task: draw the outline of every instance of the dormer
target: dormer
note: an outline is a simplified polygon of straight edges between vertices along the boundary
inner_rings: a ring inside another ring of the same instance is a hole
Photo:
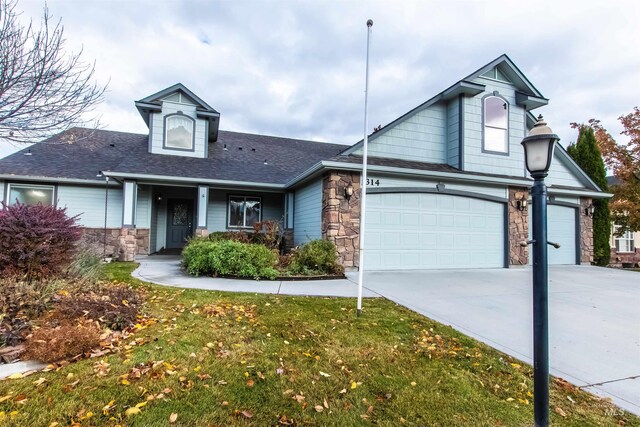
[[[156,154],[204,158],[208,157],[208,144],[217,141],[220,114],[180,83],[156,93],[134,103],[149,128],[149,152]]]

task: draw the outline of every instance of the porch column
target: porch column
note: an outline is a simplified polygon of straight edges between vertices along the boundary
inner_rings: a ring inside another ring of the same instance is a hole
[[[135,228],[136,218],[137,187],[136,181],[131,181],[125,180],[123,187],[123,213],[122,228]]]
[[[118,241],[118,259],[121,261],[134,261],[137,250],[135,222],[136,216],[137,190],[137,181],[125,180],[123,184],[123,204],[122,227],[120,231],[120,235]]]
[[[204,185],[198,185],[197,206],[197,219],[196,236],[205,236],[208,234],[207,229],[208,199],[209,199],[209,187]]]

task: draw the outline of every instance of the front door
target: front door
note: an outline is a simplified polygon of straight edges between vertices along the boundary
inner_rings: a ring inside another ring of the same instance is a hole
[[[187,238],[193,234],[193,200],[185,199],[168,199],[167,244],[167,248],[180,248],[184,247]]]

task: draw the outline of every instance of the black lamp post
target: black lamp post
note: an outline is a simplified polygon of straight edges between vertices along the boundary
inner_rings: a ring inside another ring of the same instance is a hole
[[[534,418],[536,427],[547,427],[549,422],[549,381],[548,294],[547,213],[547,191],[543,180],[547,175],[553,156],[555,144],[560,138],[546,125],[541,114],[534,127],[522,141],[524,147],[526,167],[533,178],[534,182],[531,192],[532,198],[532,235],[533,269],[533,305],[534,389]]]

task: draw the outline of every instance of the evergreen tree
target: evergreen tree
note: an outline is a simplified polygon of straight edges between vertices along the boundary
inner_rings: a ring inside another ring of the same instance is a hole
[[[589,126],[580,126],[580,132],[576,144],[570,146],[567,150],[570,155],[588,176],[604,191],[608,191],[605,166],[595,137],[594,130]],[[610,243],[611,223],[608,199],[594,199],[593,204],[594,208],[593,223],[594,264],[602,266],[608,265],[610,261]]]

